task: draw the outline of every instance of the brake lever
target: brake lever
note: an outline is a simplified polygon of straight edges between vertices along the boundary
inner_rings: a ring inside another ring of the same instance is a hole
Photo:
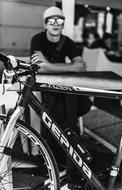
[[[13,70],[9,71],[5,70],[3,71],[2,80],[2,95],[5,93],[6,89],[5,88],[5,84],[11,84],[14,76],[15,76],[15,74]]]

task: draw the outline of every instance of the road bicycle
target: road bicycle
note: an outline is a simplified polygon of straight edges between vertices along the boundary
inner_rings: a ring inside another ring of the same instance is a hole
[[[10,58],[0,53],[0,60],[4,63],[5,69],[4,73],[5,79],[12,76],[12,83],[18,84],[19,89],[17,90],[18,96],[18,101],[16,102],[16,106],[8,111],[7,115],[0,114],[0,119],[5,128],[4,134],[2,136],[0,143],[0,189],[17,189],[17,185],[16,176],[18,175],[19,180],[21,181],[21,185],[20,189],[24,188],[26,184],[29,189],[38,190],[44,189],[45,190],[58,190],[61,188],[60,184],[61,181],[58,168],[57,163],[51,150],[42,136],[35,131],[33,127],[29,126],[26,122],[23,121],[23,116],[26,108],[29,106],[34,110],[51,134],[59,144],[74,164],[79,171],[81,175],[81,182],[84,184],[82,189],[87,190],[113,190],[115,186],[115,182],[119,173],[120,166],[122,158],[122,141],[121,139],[111,167],[109,170],[108,178],[109,176],[108,182],[105,187],[98,176],[94,173],[90,167],[91,157],[90,153],[80,141],[78,137],[72,130],[68,129],[64,132],[61,128],[55,121],[44,106],[43,103],[38,100],[33,91],[43,91],[41,90],[83,95],[89,95],[97,92],[97,95],[100,96],[117,97],[122,98],[122,92],[94,89],[92,92],[92,89],[85,88],[73,86],[64,86],[56,85],[45,83],[36,83],[36,76],[39,66],[37,65],[26,64],[26,63],[20,60],[15,59],[16,63],[15,66],[12,62]],[[31,155],[31,149],[28,153],[28,155],[24,155],[23,148],[24,144],[28,144],[31,148],[36,148],[37,152],[35,156]],[[72,135],[75,139],[74,143],[69,140]],[[22,141],[22,145],[21,147],[20,140],[21,135],[24,137]],[[21,80],[22,76],[25,76],[24,80]],[[23,166],[25,163],[26,167]],[[21,180],[22,176],[24,178]]]

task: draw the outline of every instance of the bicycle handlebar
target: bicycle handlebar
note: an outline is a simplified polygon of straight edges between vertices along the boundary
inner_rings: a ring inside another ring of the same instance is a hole
[[[12,70],[13,69],[10,59],[6,56],[4,54],[0,53],[0,60],[3,62],[6,69],[7,70]]]
[[[21,81],[19,79],[19,77],[31,75],[31,76],[35,76],[36,73],[40,67],[41,66],[35,65],[37,64],[26,63],[25,61],[21,60],[18,59],[13,56],[7,56],[1,53],[0,54],[0,61],[4,62],[3,63],[5,68],[3,72],[2,79],[2,84],[7,83],[12,83],[12,84],[17,81]]]
[[[30,67],[30,64],[27,63],[21,60],[17,59],[13,56],[7,56],[1,53],[0,54],[0,60],[4,63],[5,69],[10,70],[11,70],[15,68],[22,68],[26,69]]]
[[[26,70],[27,71],[35,72],[38,71],[38,69],[41,67],[35,64],[31,65],[31,64],[24,62],[26,61],[20,60],[18,59],[13,56],[7,56],[1,53],[0,54],[0,59],[3,63],[4,65],[6,70],[11,71],[15,69],[17,70],[22,69]],[[22,72],[21,73],[22,75]]]

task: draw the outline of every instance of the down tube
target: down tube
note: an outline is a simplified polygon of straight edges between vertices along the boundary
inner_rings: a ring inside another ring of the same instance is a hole
[[[82,174],[89,182],[92,186],[99,190],[105,190],[105,188],[104,188],[99,180],[91,170],[89,167],[80,156],[77,152],[77,150],[75,150],[69,142],[65,134],[61,129],[57,123],[55,121],[49,114],[47,110],[46,110],[41,102],[39,102],[39,101],[33,93],[31,93],[30,96],[29,100],[29,104],[32,108],[37,114],[45,125],[56,140],[64,150],[66,153],[70,158]]]

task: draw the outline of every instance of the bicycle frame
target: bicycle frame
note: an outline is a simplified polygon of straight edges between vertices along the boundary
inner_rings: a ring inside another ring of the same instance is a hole
[[[59,91],[64,93],[83,94],[87,95],[91,93],[92,92],[85,91],[84,88],[77,87],[69,87],[54,85],[50,85],[42,83],[39,84],[35,83],[35,78],[32,76],[28,76],[26,81],[26,85],[23,90],[21,97],[18,103],[18,105],[13,114],[8,124],[2,139],[1,142],[0,147],[5,147],[9,139],[11,133],[17,120],[22,113],[23,113],[25,105],[29,105],[36,113],[41,119],[42,121],[53,136],[66,153],[68,156],[70,158],[81,173],[89,182],[93,187],[99,190],[104,190],[106,189],[102,184],[98,178],[90,168],[84,159],[84,157],[80,156],[77,151],[72,145],[69,141],[65,133],[62,131],[60,127],[50,115],[48,111],[43,105],[36,97],[33,92],[33,91],[40,90],[40,91],[44,90]],[[122,142],[121,142],[117,152],[116,154],[116,158],[113,165],[117,168],[113,168],[113,166],[110,172],[110,178],[107,189],[113,188],[113,184],[118,173],[118,169],[120,165],[122,157]],[[98,91],[98,96],[109,97],[114,97],[114,98],[118,97],[122,97],[122,93],[120,92],[111,91],[103,90]],[[3,161],[3,166],[1,165],[0,169],[0,173],[4,168],[6,160]],[[116,175],[111,173],[113,172],[117,169],[116,174]],[[2,148],[0,148],[0,151],[3,152]],[[83,151],[82,155],[84,151],[83,147],[81,147]]]

